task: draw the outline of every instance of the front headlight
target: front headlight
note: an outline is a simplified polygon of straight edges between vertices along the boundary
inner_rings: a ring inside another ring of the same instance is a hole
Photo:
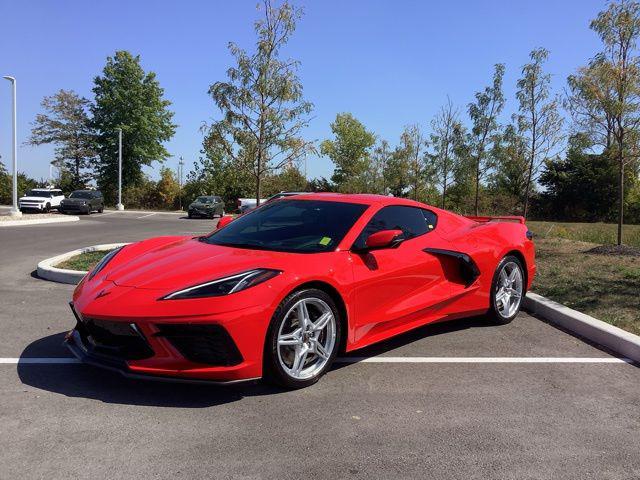
[[[106,266],[122,249],[124,247],[119,247],[105,255],[89,274],[87,279],[90,280]]]
[[[266,281],[278,275],[283,272],[277,270],[260,268],[240,273],[190,287],[174,292],[161,298],[161,300],[178,299],[188,299],[208,297],[222,296],[238,292],[250,288]]]

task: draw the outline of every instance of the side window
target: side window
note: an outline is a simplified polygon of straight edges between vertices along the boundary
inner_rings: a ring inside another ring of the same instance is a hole
[[[392,230],[397,229],[402,231],[406,239],[413,238],[427,233],[435,228],[437,220],[436,215],[430,211],[416,207],[406,206],[388,206],[378,211],[365,227],[354,244],[357,248],[364,248],[367,237],[372,234],[382,230]]]

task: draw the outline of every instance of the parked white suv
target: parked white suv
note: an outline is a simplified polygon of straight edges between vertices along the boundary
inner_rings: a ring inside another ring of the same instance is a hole
[[[28,192],[18,200],[20,211],[33,210],[47,212],[52,209],[58,209],[62,200],[65,198],[63,193],[60,189],[46,188],[37,188],[28,191]]]

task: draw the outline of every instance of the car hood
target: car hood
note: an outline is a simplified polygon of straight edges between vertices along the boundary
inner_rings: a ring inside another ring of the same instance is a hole
[[[138,255],[120,265],[116,265],[106,276],[106,280],[113,281],[116,285],[148,289],[168,290],[172,291],[259,267],[268,268],[276,268],[283,263],[284,257],[296,254],[268,251],[243,249],[213,245],[193,239],[188,239],[163,246]]]
[[[52,200],[49,198],[33,196],[22,196],[24,197],[20,197],[19,200],[36,201],[40,201],[45,202],[43,201]]]
[[[211,203],[206,203],[194,202],[190,204],[189,207],[199,208],[206,207],[213,207],[213,204]]]

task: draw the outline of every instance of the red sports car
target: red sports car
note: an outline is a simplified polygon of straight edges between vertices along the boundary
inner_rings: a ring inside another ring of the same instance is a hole
[[[118,370],[126,375],[229,382],[265,377],[287,387],[297,388],[315,383],[330,367],[338,352],[350,352],[429,323],[486,313],[489,322],[508,323],[518,314],[525,292],[530,286],[535,272],[534,245],[522,217],[466,217],[410,200],[374,195],[302,194],[270,203],[230,222],[225,217],[223,227],[204,237],[159,237],[131,244],[109,253],[76,287],[71,305],[78,323],[65,340],[74,354],[88,363]]]

